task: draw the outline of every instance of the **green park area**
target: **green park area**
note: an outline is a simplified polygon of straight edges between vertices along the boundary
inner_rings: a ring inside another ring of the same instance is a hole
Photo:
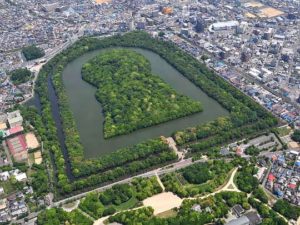
[[[208,193],[212,193],[218,187],[225,183],[226,179],[230,176],[230,172],[234,167],[234,163],[226,163],[222,160],[216,160],[214,161],[210,161],[203,163],[200,162],[175,172],[162,175],[161,179],[163,183],[167,190],[176,193],[178,196],[183,197],[196,196],[203,195]]]
[[[268,208],[263,204],[252,198],[247,199],[247,195],[245,193],[233,192],[222,192],[202,199],[185,199],[179,209],[175,209],[176,214],[172,214],[168,217],[162,218],[153,214],[154,210],[150,207],[141,208],[134,210],[121,212],[109,217],[107,224],[115,222],[125,225],[143,224],[144,225],[182,225],[189,224],[193,225],[216,224],[223,224],[225,223],[224,219],[230,211],[233,206],[237,204],[241,205],[244,210],[249,210],[251,206],[259,211],[263,208],[264,214],[262,225],[273,224],[288,225],[274,210]]]
[[[32,60],[33,60],[44,56],[45,54],[44,50],[34,45],[29,46],[25,47],[22,50],[22,52],[27,61]]]
[[[228,116],[221,117],[209,122],[179,131],[174,131],[173,137],[177,146],[187,148],[189,154],[197,157],[201,154],[218,153],[221,146],[245,138],[265,132],[277,125],[278,120],[250,98],[229,84],[192,56],[178,48],[172,43],[153,38],[143,32],[132,32],[119,36],[115,36],[102,39],[92,38],[83,38],[45,64],[39,74],[36,89],[41,101],[42,110],[41,115],[43,126],[35,126],[43,140],[44,148],[51,152],[54,164],[54,172],[55,196],[58,198],[91,189],[98,186],[169,164],[177,159],[175,152],[171,151],[167,144],[159,138],[150,139],[135,145],[126,147],[97,158],[85,158],[83,149],[73,115],[70,109],[62,78],[63,69],[71,62],[86,53],[96,50],[118,47],[135,47],[149,50],[159,55],[195,85],[216,101],[229,112]],[[83,78],[98,87],[97,98],[105,105],[107,137],[117,135],[124,130],[125,122],[131,130],[172,119],[175,114],[175,118],[201,110],[201,105],[177,93],[167,84],[150,72],[149,64],[146,59],[137,53],[130,51],[117,50],[119,51],[109,51],[93,59],[89,63],[95,66],[85,65],[83,69]],[[57,104],[49,100],[49,74],[53,74],[51,81],[54,87],[57,98]],[[65,142],[60,144],[57,134],[57,127],[61,123]],[[58,104],[60,123],[56,122],[52,113],[53,105]],[[144,123],[135,119],[142,116]],[[65,146],[66,150],[61,151],[61,146]],[[192,191],[197,194],[202,191]],[[139,107],[146,110],[139,111]],[[112,82],[113,78],[117,82]],[[174,111],[174,115],[169,113]],[[114,129],[115,125],[119,129]]]
[[[100,193],[92,193],[87,196],[84,200],[82,200],[79,206],[80,209],[88,214],[92,217],[96,219],[105,216],[113,214],[118,211],[121,211],[137,207],[137,206],[141,205],[141,201],[163,191],[157,180],[155,176],[148,179],[146,178],[137,178],[133,180],[130,184],[120,184],[116,185],[111,188],[104,191]]]
[[[10,72],[10,78],[13,83],[13,84],[17,85],[22,84],[29,81],[32,77],[32,75],[31,71],[26,68],[20,68],[15,70],[14,70]]]
[[[38,217],[37,224],[40,225],[57,225],[66,224],[87,225],[92,225],[93,221],[89,218],[81,213],[79,210],[75,210],[69,213],[60,208],[51,208],[39,214]]]

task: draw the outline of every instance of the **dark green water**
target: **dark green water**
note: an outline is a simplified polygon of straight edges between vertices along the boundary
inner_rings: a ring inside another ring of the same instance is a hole
[[[152,68],[152,72],[160,77],[174,88],[178,92],[190,97],[201,102],[204,110],[203,112],[150,127],[138,130],[132,133],[108,139],[103,139],[103,125],[104,119],[101,106],[95,97],[96,88],[90,85],[81,79],[81,69],[83,64],[88,60],[105,50],[99,50],[85,54],[67,65],[63,73],[63,79],[69,101],[70,107],[73,113],[80,136],[81,141],[85,149],[85,156],[90,158],[113,151],[119,148],[139,143],[148,139],[157,137],[162,135],[169,136],[175,131],[207,122],[212,120],[220,116],[227,115],[227,111],[219,105],[216,101],[209,97],[202,91],[182,75],[174,68],[158,55],[150,51],[141,49],[133,49],[142,54],[151,62]]]

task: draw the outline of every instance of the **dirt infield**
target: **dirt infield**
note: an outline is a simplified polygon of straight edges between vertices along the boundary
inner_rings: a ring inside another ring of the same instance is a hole
[[[35,149],[39,147],[39,144],[37,139],[35,135],[33,134],[35,133],[29,132],[31,133],[27,133],[25,136],[26,141],[27,145],[28,148],[31,149]]]
[[[111,3],[112,0],[95,0],[96,4],[110,3]]]
[[[256,18],[256,15],[255,15],[251,13],[247,12],[246,14],[245,12],[245,16],[249,18]]]
[[[40,164],[42,163],[42,156],[41,151],[38,151],[34,153],[34,162],[39,165]]]
[[[183,199],[180,198],[176,195],[171,192],[163,192],[165,193],[158,194],[144,200],[143,203],[144,206],[151,206],[154,210],[154,215],[167,211],[176,207],[180,207],[180,206],[182,203]]]
[[[270,18],[279,16],[284,14],[285,13],[277,9],[271,7],[268,7],[260,9],[260,14],[257,14],[261,17],[266,17]]]
[[[246,8],[247,7],[251,7],[256,8],[257,7],[258,8],[264,6],[262,3],[254,1],[250,2],[245,3]]]

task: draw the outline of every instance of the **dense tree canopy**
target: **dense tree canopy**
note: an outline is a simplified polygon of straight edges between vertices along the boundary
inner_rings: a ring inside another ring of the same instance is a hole
[[[161,192],[162,190],[155,176],[150,178],[135,178],[131,183],[127,184],[118,184],[100,193],[90,193],[86,198],[82,200],[79,206],[81,210],[82,210],[94,218],[98,218],[102,216],[113,214],[115,212],[120,208],[124,210],[134,207],[138,202],[143,200],[148,197],[152,196]]]
[[[30,45],[32,46],[24,47],[22,50],[22,52],[27,61],[39,58],[44,56],[45,54],[44,50],[34,45]]]
[[[258,199],[262,202],[264,203],[268,203],[268,197],[264,190],[262,189],[264,188],[259,187],[253,191],[253,196]]]
[[[296,206],[291,205],[290,203],[285,200],[280,199],[274,204],[273,209],[286,217],[286,218],[291,219],[297,220],[297,219],[300,215],[300,208],[299,208]]]
[[[200,102],[194,101],[178,93],[161,79],[151,73],[151,66],[148,60],[142,55],[134,51],[122,49],[123,50],[113,50],[107,51],[92,59],[83,66],[82,73],[83,79],[99,88],[96,94],[97,99],[101,102],[105,115],[104,132],[105,139],[114,136],[131,132],[137,129],[146,127],[201,111],[202,109]]]
[[[77,210],[75,210],[69,213],[60,208],[51,208],[39,213],[38,217],[37,222],[38,225],[63,225],[67,224],[82,225],[92,225],[93,223],[94,222],[82,214]]]
[[[10,78],[12,82],[16,85],[18,85],[26,82],[30,80],[32,76],[32,75],[31,71],[26,68],[20,68],[15,70],[10,73]]]
[[[232,163],[226,163],[222,160],[215,160],[215,161],[204,163],[198,163],[187,167],[176,172],[167,174],[162,176],[162,181],[166,189],[175,193],[181,197],[195,196],[200,194],[209,193],[213,192],[214,190],[225,182],[229,172],[235,165]]]
[[[249,201],[250,205],[257,210],[260,215],[263,219],[261,224],[264,225],[288,225],[288,223],[279,215],[265,204],[254,199],[255,198],[250,197],[248,201]]]
[[[254,146],[250,146],[245,149],[245,153],[252,156],[256,156],[259,155],[259,154],[261,150],[258,148]]]
[[[207,163],[197,163],[199,164],[195,164],[187,168],[183,169],[182,173],[184,177],[189,183],[198,184],[204,183],[208,180],[212,179],[214,177],[209,169],[209,168]]]
[[[300,130],[295,130],[292,136],[291,137],[294,141],[299,142],[300,142]]]
[[[238,188],[243,191],[249,193],[257,189],[259,184],[259,182],[257,178],[253,176],[256,174],[257,170],[254,166],[250,165],[251,166],[246,166],[242,167],[238,173],[236,181]]]
[[[133,192],[129,184],[122,184],[120,185],[116,185],[100,194],[100,201],[105,205],[113,204],[118,205],[127,201],[133,196]]]

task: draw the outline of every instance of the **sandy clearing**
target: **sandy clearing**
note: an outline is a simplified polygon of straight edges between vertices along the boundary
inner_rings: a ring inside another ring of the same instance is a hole
[[[184,200],[180,198],[176,195],[171,192],[164,192],[159,194],[158,194],[144,200],[143,202],[144,206],[150,206],[154,208],[154,215],[161,213],[174,208],[176,207],[180,207],[183,201]]]
[[[109,3],[113,0],[95,0],[96,4]]]
[[[34,160],[35,164],[39,164],[38,165],[42,163],[42,156],[41,151],[36,151],[38,152],[34,152]]]
[[[6,123],[0,123],[0,130],[4,130],[8,128],[7,127]]]
[[[245,16],[249,18],[255,18],[257,17],[253,14],[248,12],[244,14],[246,15]]]
[[[27,145],[28,148],[30,149],[34,149],[39,147],[39,144],[37,139],[35,135],[33,134],[35,133],[29,132],[31,133],[27,133],[25,136],[26,141]]]
[[[245,6],[248,7],[258,8],[264,6],[262,3],[254,1],[250,2],[245,3]]]
[[[108,216],[104,217],[103,217],[99,219],[94,221],[93,225],[104,225],[104,221],[110,217]]]
[[[260,12],[262,13],[258,14],[262,17],[267,17],[269,18],[279,16],[284,14],[285,13],[277,9],[271,7],[267,7],[267,8],[260,9]]]

